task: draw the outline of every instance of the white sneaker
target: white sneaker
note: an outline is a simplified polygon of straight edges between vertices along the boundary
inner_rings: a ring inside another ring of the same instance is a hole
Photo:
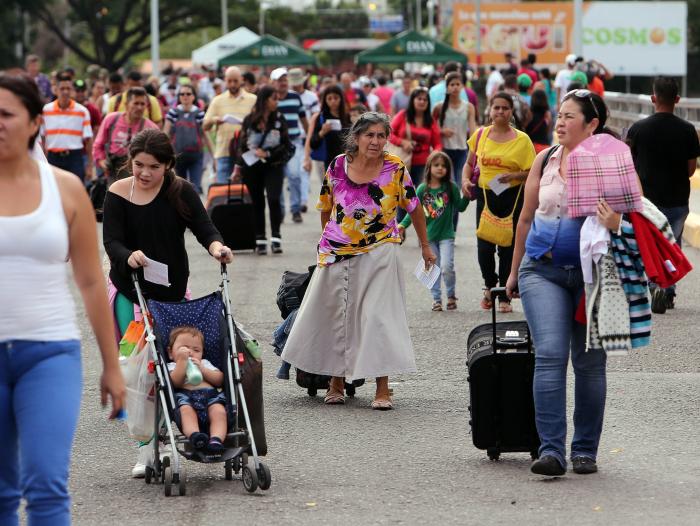
[[[148,444],[143,446],[139,447],[138,457],[136,463],[132,469],[132,478],[144,478],[145,476],[146,467],[153,465],[153,449],[152,444]]]

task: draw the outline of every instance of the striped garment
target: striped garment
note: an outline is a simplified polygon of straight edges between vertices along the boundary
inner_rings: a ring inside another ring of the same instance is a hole
[[[300,122],[301,118],[306,118],[306,112],[301,97],[295,92],[289,91],[284,99],[278,100],[277,110],[283,114],[287,121],[289,138],[293,141],[300,137],[302,133],[301,124]]]
[[[69,106],[65,109],[60,108],[57,101],[46,104],[43,109],[43,121],[41,133],[45,138],[45,147],[48,152],[57,152],[69,150],[82,150],[84,146],[83,141],[93,137],[90,114],[87,108],[71,99]]]
[[[626,213],[621,224],[620,234],[611,231],[611,243],[613,255],[621,282],[629,304],[629,311],[632,349],[638,348],[649,344],[651,331],[651,313],[648,281],[645,273],[644,266],[638,247],[633,227]]]
[[[612,209],[620,213],[643,210],[638,180],[629,147],[624,143],[607,134],[597,134],[585,140],[572,150],[567,160],[568,190],[568,217],[595,216],[600,199],[605,199]]]

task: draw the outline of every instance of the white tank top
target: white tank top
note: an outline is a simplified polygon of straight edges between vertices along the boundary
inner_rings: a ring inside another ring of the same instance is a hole
[[[41,199],[38,208],[28,214],[17,216],[0,216],[0,341],[16,340],[49,341],[79,339],[80,335],[76,322],[75,307],[68,284],[67,260],[69,245],[68,229],[55,176],[49,164],[44,162],[38,162],[41,181]]]
[[[467,149],[467,140],[469,136],[468,123],[468,104],[462,100],[459,108],[451,108],[448,101],[448,107],[446,111],[443,127],[451,129],[456,133],[450,137],[442,136],[442,148],[449,149],[463,150]]]

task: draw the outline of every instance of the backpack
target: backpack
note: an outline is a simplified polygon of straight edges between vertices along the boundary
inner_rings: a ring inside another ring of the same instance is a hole
[[[291,312],[300,307],[303,298],[312,276],[315,265],[309,267],[307,272],[300,273],[289,271],[285,271],[282,277],[282,281],[278,289],[276,301],[283,319],[287,318]]]
[[[176,153],[181,153],[185,152],[192,153],[199,153],[202,149],[202,134],[200,126],[197,122],[197,118],[199,110],[194,108],[192,111],[187,112],[180,108],[176,108],[177,117],[173,125],[172,143]]]

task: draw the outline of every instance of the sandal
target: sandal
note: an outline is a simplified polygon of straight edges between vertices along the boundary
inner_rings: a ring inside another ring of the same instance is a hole
[[[484,310],[491,310],[493,306],[493,303],[491,299],[490,290],[488,289],[483,289],[484,293],[480,303],[481,308]]]
[[[376,410],[385,411],[393,409],[393,401],[389,398],[385,398],[387,399],[381,398],[383,399],[375,399],[371,404],[371,409]]]
[[[510,301],[500,301],[499,299],[499,313],[512,313],[513,309]]]
[[[457,299],[459,298],[453,297],[449,297],[447,303],[447,307],[446,305],[447,310],[456,310],[457,308]]]
[[[432,305],[432,311],[437,312],[442,311],[442,305],[441,301],[434,301]]]
[[[344,393],[340,391],[334,390],[329,388],[324,398],[324,403],[327,405],[343,405],[345,402]]]

